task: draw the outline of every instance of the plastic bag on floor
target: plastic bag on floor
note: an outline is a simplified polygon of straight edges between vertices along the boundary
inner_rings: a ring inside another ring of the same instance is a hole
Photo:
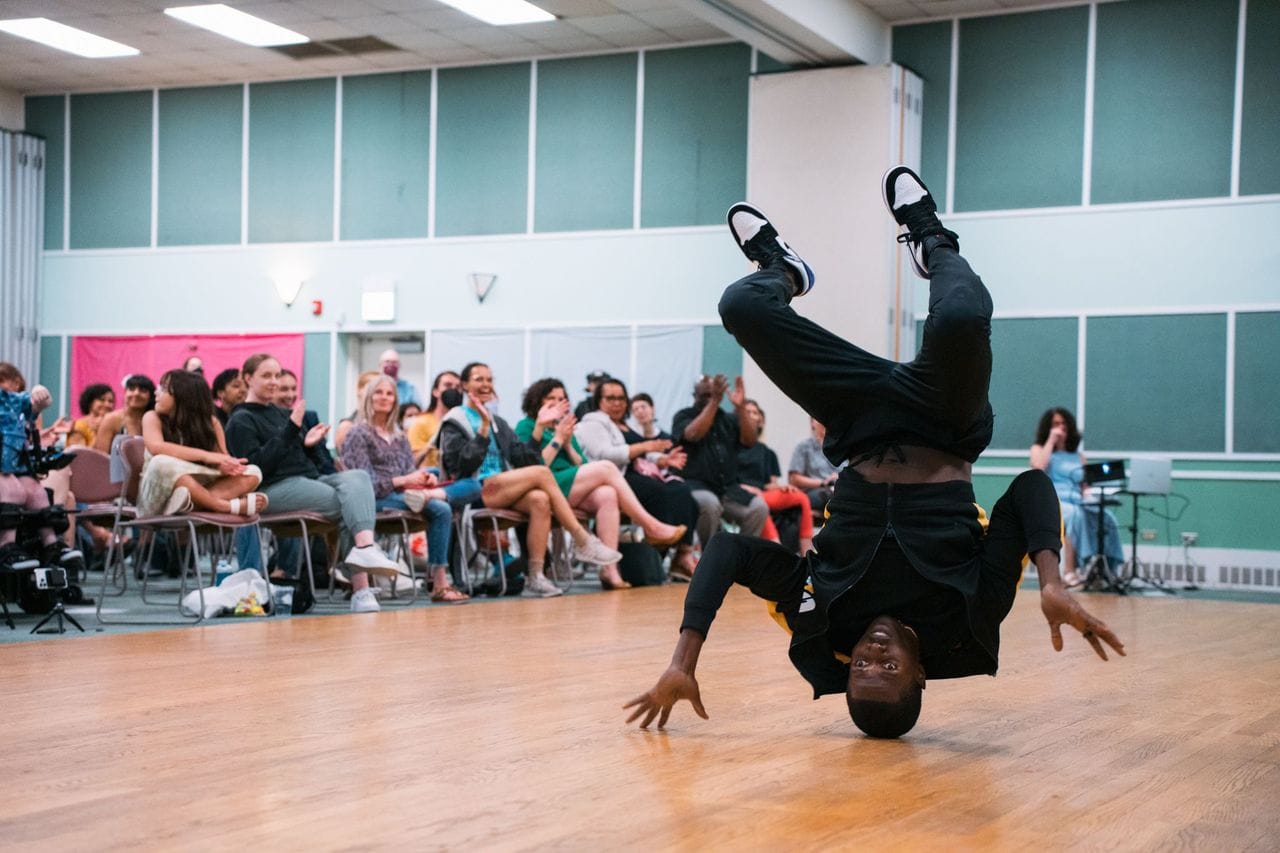
[[[245,569],[227,576],[218,586],[207,587],[203,590],[204,604],[204,618],[213,618],[224,613],[234,613],[238,601],[254,595],[259,602],[271,600],[268,585],[257,570]],[[200,590],[195,590],[186,595],[182,602],[182,610],[187,614],[194,614],[200,611]]]

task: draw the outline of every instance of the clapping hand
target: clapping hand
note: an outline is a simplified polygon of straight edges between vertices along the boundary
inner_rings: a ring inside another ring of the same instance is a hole
[[[730,401],[734,407],[740,409],[745,405],[746,399],[745,385],[741,376],[736,376],[734,382],[733,389],[729,395]]]
[[[571,439],[577,422],[576,416],[570,413],[562,417],[556,425],[555,429],[554,438],[563,446],[567,445]]]
[[[308,431],[303,442],[305,447],[311,448],[323,442],[329,430],[328,424],[317,424]]]

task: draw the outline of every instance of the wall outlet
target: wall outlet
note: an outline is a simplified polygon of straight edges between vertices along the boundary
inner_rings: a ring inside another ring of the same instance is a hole
[[[1183,545],[1188,547],[1198,545],[1198,532],[1184,532],[1181,533],[1181,540]]]
[[[1142,541],[1155,541],[1157,537],[1157,531],[1154,529],[1142,529],[1140,533]]]

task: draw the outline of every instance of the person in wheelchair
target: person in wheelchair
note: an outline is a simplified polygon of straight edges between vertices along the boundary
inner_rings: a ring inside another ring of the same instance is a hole
[[[68,547],[58,538],[58,534],[66,530],[68,523],[64,509],[52,506],[48,494],[37,479],[42,473],[40,460],[43,443],[52,437],[52,428],[45,436],[35,428],[36,416],[51,404],[52,398],[47,388],[37,384],[27,393],[25,379],[15,365],[0,361],[0,569],[25,570],[40,566],[61,567],[78,571],[83,564],[82,552]]]

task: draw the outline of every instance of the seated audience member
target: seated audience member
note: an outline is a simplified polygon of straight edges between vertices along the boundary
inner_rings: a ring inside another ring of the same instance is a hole
[[[366,388],[372,380],[381,374],[377,371],[365,371],[358,376],[356,386],[356,407],[350,415],[340,420],[335,432],[334,443],[335,449],[340,453],[347,434],[354,425],[362,404]]]
[[[687,528],[662,522],[649,513],[636,497],[615,463],[605,460],[589,462],[574,434],[578,419],[570,413],[570,404],[563,384],[557,379],[545,378],[532,383],[524,395],[522,406],[526,416],[515,426],[516,437],[539,450],[542,463],[549,467],[561,492],[572,505],[595,516],[597,534],[607,547],[616,550],[620,532],[620,516],[623,511],[643,529],[650,544],[662,546],[675,544],[686,534]],[[631,586],[621,578],[616,565],[610,564],[600,568],[600,583],[606,589],[625,589]]]
[[[435,376],[431,391],[431,398],[427,408],[406,429],[411,448],[418,462],[432,468],[439,469],[439,449],[433,440],[445,416],[452,407],[446,405],[444,392],[451,389],[458,389],[461,381],[457,373],[445,370]]]
[[[446,415],[437,436],[445,476],[460,480],[471,479],[481,484],[480,503],[486,508],[513,509],[528,515],[527,578],[523,594],[535,597],[553,597],[562,594],[561,590],[545,576],[546,547],[549,540],[552,516],[572,536],[576,560],[599,565],[615,564],[622,555],[604,544],[579,523],[548,467],[539,464],[539,456],[531,447],[519,441],[510,427],[501,417],[491,414],[486,406],[494,397],[492,372],[484,363],[470,363],[460,373],[465,400]]]
[[[189,511],[192,507],[211,512],[251,515],[264,511],[268,502],[266,496],[252,491],[263,480],[259,468],[228,454],[223,429],[214,414],[208,388],[199,374],[177,369],[164,374],[156,393],[154,410],[146,412],[142,418],[142,432],[146,446],[146,459],[139,487],[137,506],[141,515],[174,514]]]
[[[274,404],[287,411],[291,410],[298,399],[299,392],[297,374],[286,368],[281,368]],[[337,472],[337,466],[326,444],[320,443],[313,452],[320,474],[332,474]],[[301,430],[304,434],[320,423],[318,412],[309,409],[304,412]]]
[[[421,406],[416,385],[408,379],[402,378],[399,374],[401,362],[399,353],[394,349],[387,349],[382,352],[379,359],[379,372],[396,380],[398,396],[403,404],[411,403]]]
[[[722,516],[739,525],[744,535],[760,536],[770,511],[763,499],[742,489],[738,480],[737,455],[739,445],[749,447],[757,441],[757,430],[741,415],[746,398],[741,377],[735,380],[734,389],[729,395],[735,411],[732,415],[723,411],[719,406],[729,386],[724,375],[700,377],[693,389],[694,405],[676,413],[673,420],[673,436],[686,452],[688,460],[680,472],[689,485],[699,506],[698,535],[704,547],[720,528]]]
[[[1078,585],[1083,581],[1076,570],[1097,554],[1098,506],[1088,504],[1082,470],[1087,461],[1079,449],[1083,438],[1071,412],[1063,408],[1051,408],[1043,414],[1038,424],[1035,441],[1030,450],[1030,464],[1048,474],[1055,487],[1061,505],[1064,535],[1061,574],[1065,585]],[[1104,539],[1105,555],[1114,572],[1125,560],[1114,515],[1107,510],[1104,517]]]
[[[190,356],[183,362],[182,370],[198,374],[202,376],[204,372],[202,359],[198,356]]]
[[[348,434],[342,450],[342,460],[347,471],[359,469],[368,472],[372,481],[378,510],[391,509],[419,513],[427,522],[427,555],[432,581],[431,601],[456,603],[469,597],[452,586],[447,575],[452,521],[452,510],[445,490],[437,486],[437,477],[414,466],[412,452],[395,416],[398,406],[396,381],[387,375],[379,375],[367,386],[356,424]]]
[[[403,431],[417,419],[422,413],[421,407],[414,403],[408,403],[398,406],[397,421],[402,431]]]
[[[743,417],[757,431],[757,440],[752,446],[739,448],[737,459],[739,479],[743,489],[762,498],[771,511],[764,524],[762,537],[774,542],[781,541],[771,512],[793,508],[801,510],[799,514],[799,553],[803,555],[812,549],[813,526],[811,509],[807,495],[792,485],[778,482],[781,473],[776,453],[760,439],[764,429],[765,415],[755,400],[746,400],[743,410]]]
[[[826,429],[817,419],[810,418],[811,435],[798,444],[792,454],[788,475],[789,484],[804,491],[810,502],[814,522],[822,523],[826,506],[834,491],[835,483],[839,475],[839,468],[831,464],[823,452]]]
[[[52,402],[52,396],[46,387],[37,384],[27,393],[25,379],[15,365],[0,361],[0,513],[7,522],[0,526],[0,567],[7,568],[41,565],[66,567],[76,570],[82,563],[84,555],[59,540],[52,526],[38,526],[39,553],[25,554],[17,542],[17,520],[12,518],[20,512],[47,510],[50,505],[48,494],[29,468],[24,450],[29,449],[30,441],[27,429]],[[53,439],[53,433],[61,423],[37,435],[42,446]]]
[[[660,439],[672,440],[671,434],[661,429],[656,422],[656,413],[653,400],[649,394],[642,392],[631,398],[631,404],[630,414],[635,423],[640,438],[645,440]]]
[[[601,382],[610,377],[606,371],[597,370],[587,373],[584,391],[585,396],[574,410],[575,417],[580,421],[585,415],[594,410],[595,391]]]
[[[247,394],[247,385],[240,371],[235,368],[227,368],[215,376],[211,389],[212,397],[215,404],[214,413],[225,429],[230,415],[234,409],[245,401]]]
[[[150,378],[141,374],[134,374],[127,377],[125,381],[124,408],[108,413],[103,419],[98,429],[93,446],[98,450],[107,453],[112,452],[119,437],[141,436],[143,415],[154,408],[156,387]]]
[[[94,447],[98,430],[104,418],[115,408],[115,395],[110,386],[102,383],[88,385],[81,393],[78,402],[82,417],[75,420],[66,440],[68,446],[80,445]]]
[[[595,391],[595,410],[588,413],[576,427],[574,435],[588,459],[608,461],[617,466],[642,505],[657,518],[667,523],[685,526],[686,532],[678,544],[670,572],[681,578],[690,578],[697,562],[692,545],[693,534],[698,520],[698,506],[688,486],[681,478],[663,473],[669,462],[680,468],[686,462],[683,449],[673,446],[669,438],[644,438],[626,422],[629,403],[626,387],[620,379],[608,378],[599,383]]]
[[[281,365],[266,353],[252,355],[244,364],[243,374],[248,388],[247,399],[229,420],[225,438],[230,452],[262,470],[262,489],[276,512],[312,511],[340,522],[356,543],[342,562],[353,573],[351,609],[355,612],[372,612],[381,609],[364,573],[397,576],[398,564],[388,558],[375,543],[374,531],[375,502],[371,480],[365,470],[345,471],[322,476],[317,448],[322,445],[329,428],[321,423],[302,433],[305,404],[300,397],[288,413],[274,404]],[[261,555],[256,535],[236,537],[237,555],[240,566],[260,565]]]

